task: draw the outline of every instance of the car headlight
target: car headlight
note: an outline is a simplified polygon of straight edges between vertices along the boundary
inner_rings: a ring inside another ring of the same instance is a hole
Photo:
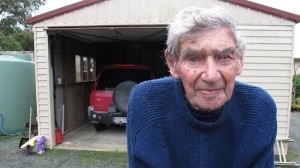
[[[93,106],[89,106],[88,109],[88,111],[94,111],[94,107]]]
[[[92,110],[93,112],[94,110],[93,106],[89,106],[88,109],[88,115],[89,119],[91,115]]]

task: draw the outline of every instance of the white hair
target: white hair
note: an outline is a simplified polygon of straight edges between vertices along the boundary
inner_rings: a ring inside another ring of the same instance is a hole
[[[231,32],[236,48],[236,52],[239,57],[242,58],[246,49],[246,45],[244,40],[242,40],[239,34],[236,29],[236,22],[228,11],[222,7],[215,7],[208,9],[201,8],[193,6],[185,8],[178,13],[174,18],[173,22],[169,25],[168,30],[168,35],[166,43],[168,52],[170,53],[173,59],[177,61],[179,56],[178,49],[179,51],[180,42],[185,38],[189,37],[193,37],[193,35],[197,34],[209,29],[214,29],[220,27],[227,27]]]

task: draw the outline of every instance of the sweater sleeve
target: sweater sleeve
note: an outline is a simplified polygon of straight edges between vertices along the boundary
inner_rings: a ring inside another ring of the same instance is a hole
[[[168,151],[164,149],[164,134],[161,129],[158,128],[157,121],[161,118],[153,113],[153,107],[151,101],[155,100],[151,91],[150,95],[149,87],[150,89],[152,85],[147,84],[137,85],[132,91],[129,98],[128,110],[127,119],[127,138],[128,156],[129,168],[158,167],[170,167],[170,163],[168,160]]]
[[[258,153],[257,159],[254,165],[252,166],[255,168],[273,168],[274,166],[274,148],[275,138],[272,138],[272,139],[267,147]],[[274,137],[276,137],[276,132],[275,130],[274,134],[275,132]]]
[[[161,112],[163,109],[159,108],[154,102],[161,102],[157,96],[161,90],[157,91],[158,87],[156,87],[152,82],[147,82],[135,86],[131,92],[129,99],[127,118],[127,138],[128,158],[129,168],[158,167],[170,167],[169,152],[166,147],[165,140],[165,134],[160,123],[162,119]]]
[[[276,140],[272,140],[271,142],[270,140],[270,143],[264,150],[260,151],[260,152],[255,163],[252,167],[255,168],[273,168],[274,166],[274,141]]]
[[[272,97],[269,93],[262,89],[258,87],[245,84],[241,83],[236,83],[235,89],[236,88],[235,96],[238,95],[235,99],[235,103],[240,104],[240,112],[234,115],[241,115],[236,118],[242,118],[242,122],[247,124],[250,127],[256,130],[252,136],[246,138],[250,139],[248,148],[253,154],[253,158],[249,158],[249,163],[250,167],[259,168],[269,168],[274,167],[274,146],[276,138],[277,132],[277,111],[276,104]]]
[[[259,151],[258,152],[257,158],[253,166],[253,167],[258,168],[269,168],[274,167],[274,145],[276,140],[277,130],[277,110],[276,105],[272,97],[265,91],[260,92],[263,98],[261,99],[260,103],[257,103],[260,110],[262,115],[261,118],[262,119],[260,123],[261,123],[265,124],[260,128],[267,134],[265,135],[270,137],[267,145]]]
[[[139,92],[137,88],[135,87],[134,87],[130,95],[128,104],[127,123],[126,129],[127,137],[128,158],[128,163],[130,168],[137,167],[145,167],[142,162],[144,161],[136,159],[135,155],[135,151],[136,135],[139,130],[139,129],[136,124],[140,121],[138,119],[140,114],[139,111],[144,110],[141,108],[147,106],[145,105],[146,101],[145,101],[143,96],[139,96],[138,93]]]

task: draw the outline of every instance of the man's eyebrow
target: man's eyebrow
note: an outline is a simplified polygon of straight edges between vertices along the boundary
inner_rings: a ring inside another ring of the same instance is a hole
[[[183,55],[183,57],[192,56],[202,55],[207,52],[203,49],[199,49],[201,50],[194,49],[190,47],[188,47],[184,49],[182,53]]]
[[[186,48],[182,51],[183,57],[194,56],[204,55],[208,53],[207,52],[206,49],[200,49],[200,50],[189,47]],[[231,46],[229,46],[229,47],[217,49],[214,51],[212,52],[219,55],[229,54],[232,54],[236,52],[236,51],[235,47]]]
[[[225,54],[229,54],[227,53],[232,54],[236,52],[236,51],[235,47],[226,47],[228,48],[223,48],[219,49],[215,52],[218,52],[216,53],[220,55]]]

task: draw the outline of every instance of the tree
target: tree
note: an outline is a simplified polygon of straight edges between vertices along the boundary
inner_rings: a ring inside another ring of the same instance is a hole
[[[40,6],[45,4],[46,0],[0,0],[0,32],[1,32],[5,35],[7,35],[12,34],[16,32],[18,27],[24,28],[28,28],[28,27],[25,23],[25,19],[31,17],[33,12],[34,12],[39,9]]]
[[[18,30],[16,33],[12,34],[12,35],[17,42],[19,43],[22,48],[23,51],[33,51],[34,47],[33,46],[34,42],[33,37],[33,33],[26,30],[22,31],[23,30]]]
[[[5,36],[4,34],[0,32],[0,50],[3,51],[21,51],[22,49],[21,45],[16,41],[12,35]]]

